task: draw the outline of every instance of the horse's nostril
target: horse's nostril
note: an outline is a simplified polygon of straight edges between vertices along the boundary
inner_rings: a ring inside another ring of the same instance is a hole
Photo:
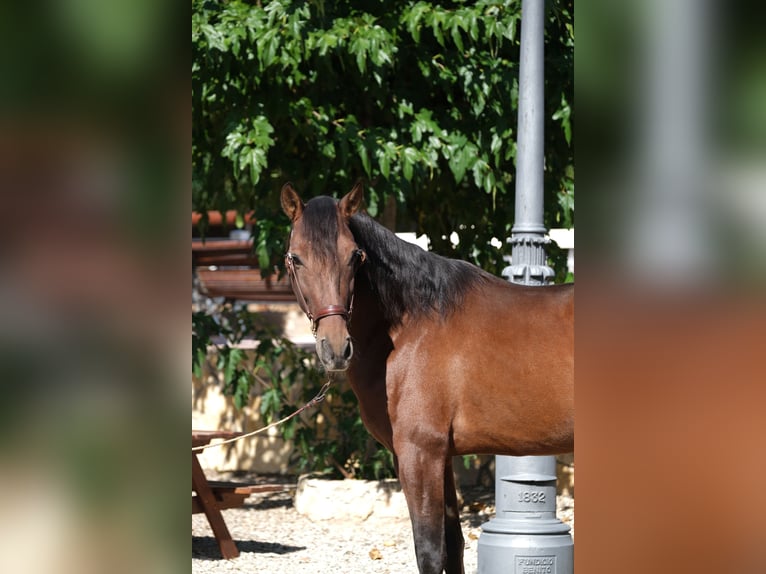
[[[349,337],[348,339],[347,337],[343,352],[343,358],[347,360],[351,360],[350,359],[353,355],[353,345]]]

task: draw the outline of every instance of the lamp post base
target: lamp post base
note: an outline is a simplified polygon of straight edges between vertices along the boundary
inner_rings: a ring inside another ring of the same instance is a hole
[[[502,524],[507,521],[498,519],[484,525],[478,544],[478,574],[495,574],[499,573],[516,574],[560,574],[573,572],[574,556],[574,544],[569,532],[569,527],[559,522],[567,531],[559,533],[535,534],[512,533],[504,530],[509,529],[517,530],[519,525]]]

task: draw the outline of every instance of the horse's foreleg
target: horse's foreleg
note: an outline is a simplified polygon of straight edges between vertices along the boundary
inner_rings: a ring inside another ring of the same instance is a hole
[[[460,522],[458,501],[452,465],[449,458],[445,464],[444,475],[445,513],[445,537],[447,557],[446,565],[445,569],[448,574],[464,574],[463,558],[464,550],[464,540]]]
[[[442,574],[447,562],[447,550],[445,508],[445,479],[446,457],[429,449],[408,443],[396,449],[399,463],[399,479],[406,498],[411,520],[417,561],[420,574]]]

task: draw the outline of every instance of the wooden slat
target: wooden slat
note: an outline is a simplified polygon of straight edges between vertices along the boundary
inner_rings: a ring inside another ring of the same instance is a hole
[[[245,500],[250,495],[246,493],[240,494],[230,492],[214,493],[216,501],[216,507],[219,511],[225,509],[238,507],[243,505]],[[204,507],[198,495],[192,495],[192,514],[204,512]]]
[[[283,492],[290,489],[290,485],[268,484],[248,484],[220,481],[209,481],[208,485],[216,501],[216,508],[221,509],[234,508],[243,505],[245,501],[250,495],[258,493],[277,492]],[[192,514],[203,512],[204,509],[197,495],[192,495]]]
[[[202,241],[198,239],[192,239],[192,263],[195,267],[200,266],[249,266],[257,269],[259,265],[257,257],[252,254],[252,240],[239,240],[221,239]]]
[[[225,297],[233,299],[256,301],[272,301],[283,302],[296,301],[288,277],[278,278],[274,275],[263,279],[258,269],[220,269],[214,270],[198,268],[197,273],[200,280],[200,285],[202,292],[211,297]]]
[[[272,484],[248,484],[224,481],[209,481],[208,483],[214,492],[224,492],[228,491],[239,494],[251,494],[271,492],[281,492],[289,490],[291,487],[288,485]]]

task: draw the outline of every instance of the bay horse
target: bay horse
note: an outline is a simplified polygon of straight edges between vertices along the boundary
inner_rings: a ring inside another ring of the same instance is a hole
[[[358,399],[361,417],[368,431],[393,453],[395,467],[409,510],[420,574],[463,573],[463,542],[451,457],[464,454],[542,455],[573,452],[574,401],[573,396],[573,284],[538,287],[518,286],[488,273],[471,264],[430,253],[404,241],[361,210],[363,187],[359,182],[339,201],[323,195],[304,203],[289,182],[281,190],[281,206],[292,222],[285,262],[297,300],[312,324],[318,357],[327,371],[347,371],[348,381]]]

